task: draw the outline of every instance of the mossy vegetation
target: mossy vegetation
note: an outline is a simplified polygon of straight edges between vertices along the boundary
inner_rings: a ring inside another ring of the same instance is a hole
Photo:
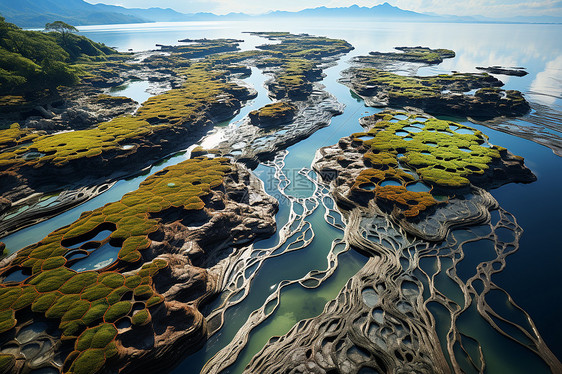
[[[0,285],[0,333],[9,331],[17,325],[16,311],[28,308],[54,321],[58,321],[62,340],[75,340],[74,350],[68,357],[64,367],[73,373],[94,373],[101,369],[108,358],[116,354],[115,338],[119,335],[115,324],[124,319],[132,319],[133,326],[143,326],[151,321],[150,310],[163,302],[163,297],[154,290],[153,277],[168,265],[166,261],[158,259],[147,262],[138,270],[122,274],[112,269],[125,269],[138,267],[143,261],[141,251],[149,247],[151,242],[148,236],[158,228],[160,218],[152,218],[169,209],[202,210],[205,206],[203,198],[223,183],[224,174],[231,170],[229,159],[220,158],[210,159],[200,157],[169,167],[145,180],[136,191],[127,194],[119,201],[90,212],[86,212],[73,224],[55,231],[38,243],[22,249],[8,266],[0,271],[3,275],[8,274],[14,269],[21,269],[31,274],[26,281]],[[121,247],[116,262],[102,269],[77,272],[70,268],[73,260],[67,260],[69,254],[77,250],[68,248],[69,243],[88,243],[87,239],[108,228],[113,232],[98,244],[112,243]],[[133,312],[133,304],[144,303],[144,308]]]
[[[238,48],[240,40],[230,39],[197,39],[195,40],[187,39],[179,41],[183,43],[189,43],[173,46],[160,46],[161,51],[169,52],[177,56],[187,59],[199,58],[218,53],[236,51]]]
[[[294,118],[297,108],[293,105],[286,102],[281,101],[269,104],[259,109],[249,113],[249,117],[252,123],[256,125],[267,126],[274,126],[289,122]]]
[[[361,68],[353,71],[354,76],[353,81],[354,86],[360,94],[366,94],[370,91],[383,91],[388,97],[389,105],[402,99],[424,99],[439,98],[444,90],[448,90],[452,89],[458,92],[465,92],[476,88],[502,85],[502,83],[487,74],[460,73],[448,74],[441,74],[436,76],[420,77],[405,76],[373,68]]]
[[[255,59],[257,65],[274,67],[275,78],[268,87],[276,96],[303,97],[312,91],[312,82],[321,76],[321,71],[318,67],[323,56],[334,56],[348,51],[353,48],[343,40],[302,35],[263,33],[259,35],[282,41],[270,47],[262,46],[264,50],[233,53],[213,54],[178,70],[185,78],[183,87],[152,97],[144,103],[135,115],[119,117],[93,128],[66,133],[47,135],[32,134],[28,137],[14,125],[12,129],[0,130],[0,138],[6,145],[22,144],[18,149],[10,149],[0,154],[0,170],[15,172],[23,167],[39,168],[45,166],[62,167],[71,162],[100,156],[110,158],[119,154],[123,144],[136,144],[142,142],[149,136],[153,139],[163,139],[167,136],[177,136],[176,129],[183,132],[197,131],[199,125],[207,122],[217,108],[234,113],[240,105],[238,99],[248,97],[248,90],[228,81],[230,71],[222,70],[235,63]],[[181,48],[191,48],[199,54],[212,52],[216,46],[227,45],[233,48],[238,43],[229,40],[216,42],[208,41],[193,43]],[[89,63],[83,70],[95,75],[104,74],[105,79],[115,73],[112,64],[123,64],[110,61],[104,61],[97,63]],[[102,101],[108,98],[100,97]]]
[[[10,354],[0,354],[0,373],[5,374],[10,373],[12,368],[15,364],[16,360],[14,356]]]
[[[416,114],[397,112],[382,112],[366,119],[375,124],[368,132],[352,134],[353,145],[369,147],[364,156],[364,161],[367,168],[360,173],[353,186],[353,190],[366,192],[371,190],[379,203],[392,209],[399,209],[405,217],[414,217],[428,208],[440,203],[432,194],[456,195],[461,189],[469,186],[471,176],[484,174],[493,160],[501,157],[500,152],[506,149],[495,146],[487,147],[487,139],[483,133],[466,126],[449,121],[420,117]],[[409,188],[419,182],[428,187],[426,192]]]
[[[423,63],[430,64],[439,64],[445,59],[455,57],[455,52],[448,49],[430,49],[432,48],[417,46],[419,47],[396,47],[396,49],[402,52],[398,53],[392,53],[370,52],[368,57],[360,57],[359,62],[368,62],[372,63],[380,60],[385,61],[391,60],[396,61],[402,61]]]
[[[9,129],[0,130],[0,151],[10,147],[14,147],[20,145],[24,145],[30,142],[39,136],[37,133],[35,133],[28,129],[21,129],[20,124],[12,124]]]
[[[380,106],[401,107],[412,106],[432,114],[464,116],[486,120],[501,116],[515,117],[526,114],[530,110],[530,106],[519,91],[505,91],[499,88],[504,85],[501,81],[486,73],[464,73],[442,74],[434,76],[405,76],[382,70],[387,68],[389,62],[396,60],[412,62],[439,63],[444,58],[454,57],[454,51],[441,49],[433,50],[422,47],[401,47],[402,53],[387,53],[371,52],[371,56],[362,56],[354,59],[357,66],[346,71],[350,78],[349,86],[358,94],[368,100],[369,105]],[[472,90],[478,90],[474,95],[464,94]]]
[[[208,63],[197,63],[182,71],[186,79],[183,88],[171,90],[161,95],[153,96],[144,103],[134,116],[123,116],[90,129],[52,135],[36,136],[25,138],[17,125],[9,129],[0,131],[0,140],[21,142],[31,140],[31,144],[9,152],[0,153],[0,168],[7,169],[24,165],[38,167],[45,164],[64,165],[73,160],[95,157],[107,152],[118,150],[123,145],[142,141],[149,135],[154,135],[173,127],[195,126],[207,120],[206,115],[211,115],[212,108],[222,104],[229,106],[228,102],[234,102],[233,95],[241,95],[247,89],[226,81],[225,72],[213,70]],[[41,156],[30,160],[23,157],[28,152],[38,152]]]
[[[276,98],[280,99],[286,97],[293,99],[301,99],[309,94],[312,89],[312,82],[321,78],[321,71],[320,66],[323,58],[347,53],[354,48],[344,40],[313,36],[306,34],[297,35],[279,32],[257,32],[252,34],[272,40],[277,40],[281,43],[261,45],[256,48],[269,53],[272,57],[262,59],[257,66],[267,66],[277,68],[274,72],[275,80],[269,84],[268,88]]]

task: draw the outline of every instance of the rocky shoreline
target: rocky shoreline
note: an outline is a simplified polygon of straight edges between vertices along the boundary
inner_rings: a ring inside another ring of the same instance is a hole
[[[509,67],[495,66],[491,66],[489,67],[476,67],[476,69],[487,72],[487,73],[494,74],[506,75],[522,77],[528,75],[528,72],[522,67]]]
[[[344,108],[333,96],[325,91],[318,85],[305,101],[293,101],[292,105],[296,108],[296,113],[292,121],[281,126],[273,128],[264,128],[253,125],[250,119],[237,126],[224,131],[224,138],[228,139],[217,145],[216,149],[220,154],[232,156],[238,161],[254,167],[259,163],[270,159],[278,152],[308,137],[319,129],[329,125],[333,116],[342,114]]]
[[[495,200],[484,190],[498,187],[507,183],[518,182],[530,183],[537,179],[524,165],[522,159],[511,154],[505,149],[487,145],[483,135],[453,122],[441,121],[418,111],[408,112],[387,111],[370,117],[363,118],[361,122],[366,131],[340,140],[336,145],[322,148],[318,151],[313,167],[326,182],[332,182],[333,196],[341,209],[348,211],[358,207],[369,207],[373,198],[378,208],[409,233],[429,241],[442,241],[450,227],[486,222],[489,217],[488,210],[497,206]],[[458,134],[459,129],[467,134]],[[479,160],[474,165],[471,160]]]
[[[255,97],[256,93],[253,89],[236,83],[236,79],[248,73],[248,65],[258,65],[274,76],[268,83],[271,94],[279,97],[279,92],[299,91],[301,100],[306,101],[311,96],[315,102],[323,101],[326,95],[318,95],[314,81],[320,78],[322,69],[329,65],[352,47],[344,41],[304,35],[257,33],[271,40],[281,40],[280,44],[260,46],[263,50],[256,53],[236,52],[239,41],[230,39],[190,41],[188,45],[166,48],[165,54],[154,53],[144,57],[139,63],[145,73],[160,74],[172,78],[172,90],[149,99],[130,117],[118,117],[95,128],[83,130],[85,135],[79,132],[57,135],[46,139],[37,133],[23,128],[14,143],[20,148],[5,148],[0,156],[0,173],[5,177],[0,194],[9,204],[3,206],[4,217],[22,208],[15,203],[35,193],[48,194],[65,188],[70,190],[88,186],[101,186],[114,180],[132,175],[169,154],[185,148],[201,139],[215,124],[228,119],[236,114],[244,102]],[[292,144],[328,123],[331,118],[340,108],[327,108],[312,128],[301,129],[298,137],[286,134],[275,149]],[[76,137],[95,136],[94,141],[118,134],[116,141],[102,142],[100,151],[91,143],[83,149],[70,148]],[[87,82],[94,85],[105,79],[117,84],[118,72],[103,72]],[[36,210],[38,219],[44,219],[61,210]],[[184,110],[177,100],[192,100],[191,95],[196,101]],[[308,60],[291,56],[295,54],[303,55],[308,47],[313,52]],[[118,70],[130,65],[112,64]],[[311,88],[301,92],[302,84]],[[309,77],[309,68],[317,73]],[[207,56],[194,62],[191,58]],[[31,142],[23,142],[24,137],[30,138]],[[119,127],[129,130],[125,135]],[[293,87],[295,79],[301,82]],[[19,227],[12,225],[11,231]],[[53,144],[60,138],[59,145]]]
[[[511,90],[505,91],[497,87],[504,85],[499,80],[486,74],[463,74],[459,73],[432,77],[403,77],[392,73],[370,68],[352,68],[345,72],[341,82],[349,87],[359,96],[364,99],[367,105],[375,107],[416,107],[430,114],[472,117],[478,119],[485,120],[503,116],[508,117],[515,117],[527,114],[530,110],[530,106],[519,91]],[[472,90],[476,90],[472,96],[464,93]]]
[[[9,313],[17,319],[12,327],[2,318],[2,340],[0,344],[0,356],[11,355],[11,368],[17,371],[41,367],[52,367],[59,371],[56,357],[66,358],[62,369],[78,373],[90,372],[93,368],[134,373],[140,367],[162,367],[175,361],[162,358],[193,352],[206,340],[206,322],[199,309],[221,290],[217,280],[217,270],[207,271],[229,255],[229,249],[274,234],[277,202],[264,192],[261,182],[242,166],[223,159],[196,158],[166,169],[148,178],[138,190],[125,196],[121,201],[82,215],[79,221],[50,235],[39,243],[26,248],[0,263],[3,278],[19,271],[26,272],[32,261],[39,261],[44,264],[29,269],[28,281],[5,282],[1,290],[4,300],[11,300],[9,304],[1,303],[2,313],[17,300],[21,292],[38,292],[38,297],[28,299]],[[145,209],[155,225],[143,234],[141,221],[135,224],[134,232],[140,234],[140,241],[130,237],[122,243],[118,258],[99,269],[75,272],[76,264],[85,259],[75,260],[77,252],[89,255],[90,245],[118,245],[125,221],[135,218],[118,206],[134,200],[138,197],[153,199],[149,205],[139,204],[127,208],[137,211]],[[51,324],[62,317],[61,328],[66,338],[77,341],[75,349],[65,343],[30,362],[21,353],[26,344],[19,345],[19,352],[9,349],[25,327],[39,322]],[[98,318],[84,318],[80,324],[67,323],[70,317],[65,312],[79,306],[85,299],[92,308],[85,313],[94,313],[103,304],[109,302],[101,314],[104,322],[100,325]],[[89,347],[80,343],[90,332],[106,329],[111,334],[102,346]],[[39,255],[54,241],[58,243],[55,255],[39,260]],[[196,185],[201,191],[194,200],[181,191],[191,191]],[[92,219],[100,214],[109,214],[102,224],[93,224]],[[110,237],[99,242],[94,240],[108,230]],[[55,299],[44,305],[40,300],[52,294]],[[111,216],[113,209],[121,210],[119,218]],[[58,265],[46,267],[45,262],[54,263],[56,257]],[[124,282],[133,292],[118,286]],[[98,284],[87,279],[93,278],[102,281]],[[82,287],[76,288],[76,282],[83,282]],[[58,311],[59,303],[66,308]],[[176,190],[173,196],[166,191]]]
[[[160,47],[160,51],[142,56],[138,69],[128,70],[133,63],[98,66],[82,82],[89,87],[72,102],[72,88],[62,102],[42,104],[18,126],[0,132],[0,237],[58,214],[107,190],[118,179],[134,175],[168,155],[200,142],[206,134],[223,136],[210,150],[197,145],[190,159],[149,176],[136,190],[95,210],[83,213],[78,220],[47,235],[44,239],[0,261],[0,372],[47,370],[80,374],[172,370],[180,357],[195,353],[224,323],[224,309],[218,323],[205,309],[225,290],[224,277],[233,270],[247,275],[232,280],[247,293],[251,283],[242,257],[256,254],[240,250],[275,233],[278,204],[251,170],[330,123],[332,118],[343,113],[344,106],[319,83],[325,69],[354,48],[343,40],[286,33],[252,33],[278,43],[258,46],[256,51],[238,52],[239,39],[181,40],[185,45]],[[357,58],[341,80],[370,106],[404,107],[405,111],[387,110],[359,120],[364,131],[340,139],[338,143],[318,150],[312,167],[322,181],[309,180],[324,191],[312,201],[318,205],[330,192],[344,222],[330,225],[346,230],[339,244],[365,253],[371,258],[318,317],[297,323],[286,336],[272,339],[244,370],[249,373],[310,372],[316,373],[393,372],[448,373],[461,367],[449,362],[440,338],[427,300],[441,304],[453,315],[466,306],[456,305],[439,292],[420,266],[420,258],[438,253],[453,264],[463,259],[462,245],[478,239],[494,240],[498,265],[516,246],[521,230],[503,211],[495,222],[492,213],[500,207],[488,190],[510,183],[530,183],[537,179],[521,158],[490,142],[482,132],[461,124],[433,117],[427,113],[471,116],[482,120],[526,114],[530,107],[520,92],[500,89],[502,82],[487,74],[456,74],[427,77],[406,77],[384,71],[396,61],[431,65],[456,56],[453,50],[399,46],[400,53],[377,53]],[[241,123],[214,129],[217,123],[230,119],[257,93],[237,79],[250,74],[255,66],[271,77],[265,85],[274,102],[251,112]],[[132,100],[104,95],[106,88],[148,76],[163,91],[138,107]],[[313,228],[305,219],[312,210],[304,200],[300,237],[286,247],[307,246]],[[488,236],[466,230],[463,242],[451,232],[477,225],[491,227]],[[337,254],[331,251],[326,278],[307,276],[320,285],[337,267]],[[488,292],[492,273],[499,271],[491,265],[477,275]],[[454,273],[450,275],[466,298],[474,290]],[[541,339],[532,337],[533,344],[552,361]],[[496,227],[513,235],[512,243],[495,234]],[[52,133],[75,124],[70,133]],[[298,216],[291,200],[291,218]],[[31,344],[40,346],[30,357]]]

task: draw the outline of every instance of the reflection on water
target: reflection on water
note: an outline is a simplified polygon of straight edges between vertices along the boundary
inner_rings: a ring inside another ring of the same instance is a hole
[[[344,114],[333,119],[331,126],[322,129],[306,140],[291,147],[284,170],[293,182],[286,191],[294,197],[309,197],[312,185],[297,172],[303,167],[309,167],[317,148],[336,143],[340,138],[359,131],[358,118],[379,111],[372,108],[365,108],[362,102],[337,80],[352,56],[364,55],[373,50],[390,51],[396,46],[424,45],[434,48],[448,48],[456,51],[458,57],[446,60],[441,65],[421,68],[417,74],[426,75],[456,71],[476,71],[475,66],[524,66],[530,74],[525,77],[497,76],[511,89],[535,93],[527,97],[554,107],[562,107],[560,76],[562,47],[559,42],[562,25],[421,24],[349,22],[338,20],[332,22],[301,20],[282,21],[274,26],[277,30],[308,33],[346,39],[356,47],[338,66],[327,69],[326,89],[347,106]],[[553,301],[551,296],[560,294],[552,277],[562,260],[561,253],[555,245],[560,222],[557,215],[562,209],[558,191],[562,176],[554,171],[560,170],[562,163],[551,151],[537,144],[477,126],[495,144],[499,144],[526,158],[527,164],[539,177],[539,182],[529,185],[509,185],[492,192],[503,207],[513,213],[525,230],[520,251],[510,257],[505,272],[493,276],[534,319],[539,330],[554,353],[562,357],[562,344],[559,340],[561,304],[559,299]],[[317,210],[310,218],[319,237],[303,254],[291,253],[265,265],[259,272],[260,281],[254,284],[250,297],[229,314],[223,332],[212,338],[200,352],[186,360],[175,372],[179,374],[197,372],[213,353],[227,344],[252,310],[259,308],[265,297],[275,290],[280,279],[297,279],[311,269],[324,269],[328,244],[338,233],[326,226],[321,211]],[[177,40],[185,38],[213,38],[224,37],[245,39],[240,48],[250,49],[266,41],[240,32],[272,30],[270,23],[224,22],[193,22],[174,24],[161,23],[133,25],[87,26],[79,28],[83,35],[121,50],[152,50],[156,44],[177,44]],[[344,253],[337,271],[317,292],[311,293],[298,286],[288,287],[282,295],[280,306],[268,320],[253,332],[249,345],[232,372],[238,372],[272,335],[283,334],[298,320],[318,315],[322,304],[333,297],[349,277],[355,273],[363,260],[356,254]],[[68,224],[77,218],[80,213],[119,199],[122,194],[136,189],[144,177],[118,182],[110,191],[67,213],[4,239],[9,249],[19,248],[39,240],[55,228]],[[263,86],[264,77],[254,68],[250,81],[260,93],[251,107],[261,106],[269,101]],[[181,154],[152,169],[151,174],[188,157]],[[281,209],[277,216],[279,222],[286,222],[290,210],[281,198]],[[463,329],[469,330],[476,326],[479,334],[485,329],[468,319],[460,321]],[[309,267],[295,267],[295,259],[311,261]],[[470,265],[465,268],[461,262],[461,277],[470,276]],[[233,122],[243,119],[250,107],[245,107]],[[259,244],[268,247],[274,244],[275,237]],[[444,337],[448,331],[438,324],[438,334]],[[268,188],[263,166],[258,169]],[[494,341],[494,336],[482,336],[483,340]],[[438,315],[437,307],[430,305],[430,310]],[[501,363],[492,362],[491,367],[501,367]],[[477,257],[488,256],[475,250]],[[419,183],[412,188],[424,188]],[[372,294],[367,300],[373,302]]]
[[[531,99],[545,105],[553,106],[557,103],[559,107],[562,99],[562,56],[558,56],[557,58],[548,62],[543,71],[537,74],[530,87]]]
[[[148,91],[150,87],[150,83],[148,81],[136,80],[137,81],[132,81],[121,86],[110,88],[109,94],[113,96],[121,96],[128,97],[136,101],[140,104],[144,103],[146,100],[152,96]]]

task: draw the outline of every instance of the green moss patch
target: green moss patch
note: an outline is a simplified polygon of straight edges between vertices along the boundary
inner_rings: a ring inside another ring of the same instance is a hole
[[[274,126],[289,122],[294,118],[297,108],[293,105],[289,103],[280,101],[275,103],[269,104],[257,110],[255,110],[249,113],[249,117],[253,124],[264,126]]]
[[[14,356],[9,354],[0,354],[0,373],[9,373],[15,364],[16,361]]]
[[[452,122],[433,118],[423,119],[414,114],[395,112],[383,112],[366,119],[375,123],[368,132],[352,134],[353,144],[368,147],[368,151],[364,154],[364,161],[368,168],[362,171],[354,183],[352,190],[356,192],[372,193],[379,203],[387,206],[391,210],[397,207],[405,217],[414,217],[430,207],[440,203],[433,197],[430,188],[446,194],[454,195],[459,189],[470,186],[470,176],[478,174],[483,174],[494,160],[500,158],[500,151],[505,149],[495,146],[489,147],[483,146],[487,139],[480,131]],[[428,186],[428,191],[409,191],[409,185],[421,182]],[[408,172],[413,170],[420,179]]]
[[[404,76],[379,69],[381,61],[386,61],[385,54],[379,54],[375,56],[360,57],[355,60],[359,65],[347,71],[351,76],[350,87],[361,96],[368,97],[375,102],[394,107],[403,107],[410,106],[422,109],[428,113],[461,116],[468,116],[485,120],[501,116],[513,117],[523,115],[530,111],[530,106],[519,91],[505,91],[499,88],[504,85],[501,81],[486,73],[457,73],[423,77],[415,76]],[[474,95],[466,95],[462,93],[478,89]]]
[[[213,70],[211,63],[196,63],[182,72],[186,79],[183,87],[152,97],[144,103],[134,116],[122,116],[105,123],[100,124],[95,128],[51,135],[37,136],[21,130],[16,124],[9,129],[0,131],[0,148],[3,143],[7,146],[25,142],[29,144],[12,151],[0,153],[0,169],[20,168],[24,165],[38,167],[47,164],[62,166],[74,160],[92,158],[107,152],[117,152],[123,144],[133,144],[156,134],[171,134],[168,129],[195,126],[207,121],[207,114],[211,114],[212,108],[221,105],[234,106],[234,95],[247,90],[233,83],[227,82],[225,71]],[[36,152],[41,156],[31,159],[23,156],[29,152]]]
[[[372,63],[380,61],[386,61],[390,60],[395,61],[401,61],[422,63],[431,64],[438,64],[444,61],[442,59],[452,58],[456,55],[454,51],[447,49],[433,49],[426,47],[396,47],[396,49],[402,52],[398,53],[392,53],[370,52],[368,57],[360,57],[359,61],[364,63],[367,62]]]
[[[268,88],[273,95],[279,99],[286,97],[293,99],[301,99],[309,94],[312,90],[312,82],[321,79],[321,72],[320,65],[323,58],[339,55],[350,51],[354,48],[344,40],[321,37],[304,34],[296,35],[288,33],[266,32],[251,33],[272,40],[280,41],[280,43],[263,45],[257,47],[271,56],[260,60],[257,66],[264,67],[275,67],[274,74],[275,80],[269,83]]]
[[[154,217],[171,208],[189,211],[205,209],[204,199],[212,190],[222,185],[225,174],[231,171],[230,160],[222,158],[207,159],[201,156],[167,168],[147,178],[136,191],[127,194],[119,201],[90,212],[86,212],[75,222],[50,234],[40,242],[20,250],[8,268],[18,267],[33,274],[26,282],[13,285],[0,285],[0,332],[8,331],[16,327],[15,310],[31,307],[32,312],[43,314],[47,318],[59,322],[59,328],[62,332],[62,340],[76,340],[74,353],[70,355],[65,366],[70,368],[70,372],[85,372],[101,368],[107,358],[118,354],[114,341],[118,331],[113,324],[122,318],[134,318],[134,325],[141,326],[151,322],[150,309],[165,301],[153,288],[153,277],[168,265],[166,261],[159,259],[143,264],[137,271],[124,275],[115,271],[86,271],[78,273],[68,267],[65,255],[72,251],[62,243],[79,243],[84,238],[92,238],[103,229],[110,227],[114,229],[111,235],[99,243],[123,243],[115,268],[124,269],[128,263],[141,261],[141,252],[151,245],[148,235],[158,229],[161,220]],[[136,303],[143,302],[145,307],[133,313],[133,295]]]

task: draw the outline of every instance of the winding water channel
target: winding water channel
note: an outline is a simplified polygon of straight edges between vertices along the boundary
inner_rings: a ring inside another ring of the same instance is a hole
[[[337,143],[340,138],[360,131],[359,118],[376,113],[378,109],[367,107],[338,81],[350,58],[374,50],[387,50],[398,45],[423,45],[456,49],[456,62],[448,62],[437,68],[421,69],[420,74],[459,70],[472,58],[479,67],[489,62],[477,60],[481,54],[469,47],[470,41],[477,40],[484,47],[478,31],[471,39],[456,40],[461,33],[442,26],[434,26],[453,32],[447,37],[430,34],[420,26],[419,34],[412,27],[390,24],[364,30],[358,25],[349,24],[339,30],[328,29],[324,26],[293,26],[289,31],[302,31],[346,39],[357,48],[334,66],[325,70],[326,77],[321,83],[346,107],[343,114],[332,119],[331,125],[316,132],[308,138],[280,153],[273,161],[259,166],[254,172],[263,182],[267,192],[279,200],[279,211],[276,216],[277,232],[273,237],[256,243],[240,260],[245,266],[232,272],[227,280],[227,291],[207,309],[213,334],[200,352],[184,359],[172,373],[218,372],[220,365],[204,366],[218,352],[236,341],[248,343],[242,351],[232,350],[238,356],[236,362],[221,372],[240,373],[270,338],[286,334],[299,320],[319,316],[327,302],[336,297],[351,277],[364,266],[368,258],[343,243],[342,219],[329,195],[328,187],[319,182],[310,168],[316,149]],[[509,257],[504,271],[494,276],[494,281],[506,289],[520,306],[531,315],[550,349],[558,356],[562,355],[560,312],[562,308],[559,291],[554,277],[561,259],[558,233],[562,203],[558,193],[562,180],[562,161],[549,148],[457,118],[453,120],[479,129],[489,136],[491,143],[507,147],[515,154],[522,155],[539,180],[531,185],[507,185],[491,192],[503,208],[513,214],[525,232],[521,238],[519,251]],[[258,30],[265,25],[216,24],[210,23],[174,28],[166,25],[154,30],[149,41],[140,42],[150,28],[84,28],[84,35],[123,50],[130,48],[138,50],[151,48],[150,43],[173,43],[180,38],[215,37],[234,37],[246,40],[241,49],[250,49],[265,41],[239,31]],[[82,212],[95,209],[120,198],[126,193],[135,190],[147,176],[189,158],[190,152],[186,149],[152,166],[140,175],[119,181],[105,193],[56,217],[1,239],[12,252],[40,240],[55,229],[69,224],[78,218]],[[515,345],[499,335],[491,333],[476,318],[463,321],[467,328],[484,341],[488,372],[504,369],[511,373],[548,372],[548,368],[543,365],[531,354],[519,353]],[[253,67],[252,76],[243,80],[258,90],[258,97],[245,105],[237,116],[224,126],[236,126],[249,112],[270,102],[263,84],[269,78]],[[532,79],[542,72],[537,63],[529,66],[530,78],[506,78],[507,87],[527,91],[533,86]],[[146,86],[142,83],[141,88],[119,91],[137,100],[146,99]],[[455,286],[442,279],[441,289],[450,299],[456,299]],[[259,324],[246,336],[240,336],[239,331],[249,318]],[[461,268],[468,273],[485,259],[476,257]],[[438,310],[431,310],[438,322],[438,335],[446,333]],[[219,126],[203,143],[214,143],[222,130]],[[521,56],[512,56],[512,65],[526,65]],[[426,271],[436,265],[428,260],[419,266]],[[560,100],[554,100],[549,106],[560,109]],[[550,48],[553,44],[545,42],[540,48]],[[459,230],[454,234],[461,236],[466,234]],[[494,60],[491,64],[501,64],[505,62]]]

